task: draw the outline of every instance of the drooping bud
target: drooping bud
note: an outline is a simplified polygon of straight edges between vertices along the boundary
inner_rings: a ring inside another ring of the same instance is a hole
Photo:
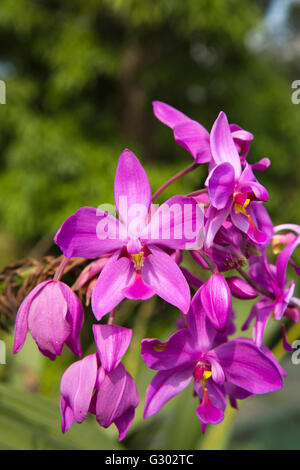
[[[234,277],[228,277],[226,280],[232,294],[234,296],[239,299],[245,300],[249,299],[253,299],[257,297],[257,293],[255,289],[248,283],[243,279],[237,276],[232,276]]]
[[[209,319],[213,325],[218,331],[222,331],[226,327],[230,313],[232,309],[232,300],[230,291],[224,276],[218,273],[214,273],[209,279],[201,288],[201,301],[204,309]]]
[[[28,329],[36,342],[41,352],[52,360],[61,354],[64,344],[67,344],[75,354],[81,356],[80,337],[80,333],[84,318],[84,312],[80,300],[72,290],[67,285],[62,282],[54,280],[50,280],[41,283],[33,289],[30,293],[23,301],[18,311],[16,320],[15,331],[15,339],[13,352],[16,353],[22,348],[25,341]]]

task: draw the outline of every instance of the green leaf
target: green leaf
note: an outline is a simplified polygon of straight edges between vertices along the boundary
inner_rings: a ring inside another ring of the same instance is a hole
[[[13,449],[36,450],[40,449],[91,450],[120,449],[124,448],[117,441],[111,437],[113,430],[103,430],[97,423],[94,417],[90,416],[85,422],[79,425],[75,422],[69,431],[64,436],[61,432],[60,427],[60,419],[59,406],[51,400],[35,394],[31,394],[4,384],[0,384],[0,449]]]

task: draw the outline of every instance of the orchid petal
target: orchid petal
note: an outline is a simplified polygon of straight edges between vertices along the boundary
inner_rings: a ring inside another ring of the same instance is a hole
[[[129,286],[123,289],[123,293],[126,298],[136,300],[140,299],[142,300],[146,300],[150,298],[154,295],[155,295],[155,290],[150,286],[146,284],[142,277],[140,273],[136,273],[135,279],[133,283]]]
[[[157,370],[168,370],[186,364],[193,363],[194,359],[193,354],[193,342],[189,331],[185,329],[181,329],[172,335],[167,342],[162,342],[156,339],[146,339],[142,340],[142,345],[141,354],[144,361],[149,368]]]
[[[277,390],[282,387],[282,378],[277,368],[270,359],[263,354],[254,344],[248,344],[242,341],[233,340],[218,346],[213,350],[217,358],[225,373],[227,381],[232,383],[252,393],[259,394],[265,393]]]
[[[81,356],[81,351],[80,334],[84,321],[84,311],[80,300],[70,287],[60,281],[59,286],[62,292],[68,307],[68,310],[66,316],[66,321],[70,324],[71,328],[71,332],[69,336],[66,341],[66,343],[69,347],[76,355]]]
[[[213,405],[209,397],[209,394],[207,389],[204,390],[204,395],[203,400],[199,407],[197,408],[196,412],[199,419],[205,424],[211,423],[216,424],[220,423],[224,418],[224,411],[220,409]]]
[[[182,122],[191,120],[190,118],[183,113],[179,111],[173,107],[165,103],[158,101],[153,101],[153,111],[156,118],[169,127],[173,129],[177,125]]]
[[[59,281],[51,281],[46,284],[33,299],[31,303],[28,318],[28,327],[32,336],[44,354],[50,353],[49,359],[53,359],[53,356],[61,354],[64,344],[69,336],[72,335],[72,328],[67,319],[68,305],[61,288]],[[81,314],[79,332],[83,322],[83,315],[82,308],[76,305],[76,309],[81,309],[79,315]],[[75,341],[75,350],[77,345]]]
[[[59,246],[64,255],[68,258],[75,257],[96,258],[115,250],[121,247],[123,243],[120,238],[122,231],[119,221],[111,215],[92,207],[82,207],[73,215],[64,222],[56,234],[54,238],[55,243]]]
[[[210,199],[213,206],[217,209],[223,209],[226,205],[230,196],[232,196],[234,189],[235,184],[234,167],[229,163],[225,162],[216,166],[209,175],[205,184],[208,188]]]
[[[252,299],[256,298],[258,295],[257,291],[246,281],[244,279],[237,276],[233,276],[231,277],[227,277],[226,280],[231,292],[235,297],[243,300]]]
[[[67,411],[67,406],[72,409],[74,420],[79,423],[80,423],[86,419],[95,385],[97,374],[97,363],[96,354],[92,354],[79,361],[72,364],[65,372],[62,377],[60,389],[62,396],[65,401],[63,404],[63,412],[68,412],[67,421],[70,419],[70,412]],[[69,427],[68,422],[66,427]]]
[[[202,286],[196,293],[193,298],[191,303],[191,307],[188,314],[188,327],[192,334],[194,339],[195,345],[196,350],[202,353],[209,351],[212,345],[215,338],[217,332],[208,318],[202,304],[201,299],[201,294]]]
[[[93,331],[101,365],[107,373],[108,372],[117,367],[122,359],[128,348],[132,337],[132,330],[130,329],[114,325],[110,325],[93,325]]]
[[[155,376],[149,386],[146,393],[145,402],[144,418],[148,418],[156,413],[172,398],[178,394],[188,386],[192,379],[193,365],[188,367],[185,367],[163,371],[159,371]]]
[[[200,292],[202,305],[209,319],[215,328],[219,331],[223,330],[226,326],[230,314],[232,309],[232,303],[230,290],[224,277],[219,272],[211,275],[209,279],[201,288]]]
[[[197,242],[203,228],[203,211],[194,199],[186,196],[174,196],[161,205],[152,217],[150,222],[141,235],[141,239],[150,244],[158,244],[175,249],[188,249]]]
[[[22,302],[18,310],[16,318],[14,336],[14,341],[13,352],[14,354],[18,353],[23,346],[26,339],[28,328],[28,317],[32,300],[36,297],[35,296],[43,289],[43,287],[52,281],[45,281],[37,285],[25,298]]]
[[[147,256],[141,269],[142,276],[145,282],[154,289],[155,293],[171,304],[179,308],[183,313],[187,313],[190,303],[190,291],[187,282],[180,269],[170,256],[160,249],[151,245],[151,253]]]
[[[125,288],[133,282],[135,277],[135,272],[132,261],[126,257],[119,258],[119,253],[115,253],[106,264],[101,273],[93,290],[92,297],[92,309],[97,320],[101,320],[103,316],[114,309],[125,297],[123,290]]]
[[[226,114],[224,112],[220,112],[220,113],[213,125],[210,136],[211,149],[212,155],[214,160],[217,165],[226,162],[230,163],[233,166],[236,180],[240,177],[241,171],[241,167],[240,158],[233,140],[227,118]]]
[[[289,259],[291,256],[293,252],[299,244],[300,242],[300,235],[298,235],[290,244],[285,247],[279,255],[277,259],[276,265],[277,277],[279,286],[284,287],[284,286],[286,282],[286,272]]]
[[[208,132],[201,124],[196,121],[189,119],[189,120],[182,122],[178,124],[173,128],[174,132],[174,136],[176,143],[180,145],[186,149],[194,158],[196,163],[199,164],[209,162],[211,159],[210,141],[210,137]]]
[[[134,411],[139,402],[137,390],[134,380],[121,363],[117,367],[110,372],[106,374],[97,394],[96,409],[96,418],[99,424],[107,429],[114,421],[119,430],[119,440],[122,440],[125,436],[134,417]]]
[[[125,149],[120,156],[116,172],[114,192],[115,196],[115,202],[121,219],[130,231],[130,224],[138,220],[141,230],[146,221],[150,207],[151,199],[151,188],[145,171],[138,159],[130,150]],[[136,214],[130,213],[136,208],[139,213],[139,218]]]
[[[225,220],[231,211],[233,203],[231,200],[228,200],[227,204],[224,209],[218,210],[211,206],[208,210],[207,214],[208,220],[205,226],[205,240],[204,245],[205,249],[210,248],[214,240],[215,236]]]

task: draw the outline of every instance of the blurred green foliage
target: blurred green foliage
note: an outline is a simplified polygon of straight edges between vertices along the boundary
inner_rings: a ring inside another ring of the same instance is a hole
[[[236,122],[255,134],[250,160],[254,161],[264,156],[271,158],[273,167],[260,178],[270,190],[269,210],[276,221],[296,221],[299,214],[298,199],[300,126],[299,108],[291,104],[290,73],[265,55],[257,55],[247,49],[244,39],[261,18],[260,2],[229,0],[151,1],[147,0],[25,0],[2,0],[0,6],[0,75],[7,83],[7,105],[1,106],[0,119],[1,130],[0,207],[1,232],[12,239],[20,254],[26,254],[29,247],[43,237],[51,238],[63,220],[81,206],[113,201],[113,178],[118,156],[126,146],[135,151],[148,171],[153,189],[159,187],[168,177],[191,161],[189,155],[175,144],[169,130],[155,120],[150,102],[156,98],[170,103],[210,128],[220,109],[225,109],[231,122]],[[201,168],[170,189],[166,195],[198,188],[204,181],[205,169]]]

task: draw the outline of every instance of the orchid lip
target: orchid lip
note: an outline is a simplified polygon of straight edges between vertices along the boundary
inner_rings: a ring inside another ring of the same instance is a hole
[[[211,366],[209,362],[205,360],[201,360],[196,363],[193,373],[193,376],[196,382],[200,382],[204,389],[205,387],[205,381],[209,379],[210,378],[212,374],[211,370]]]

